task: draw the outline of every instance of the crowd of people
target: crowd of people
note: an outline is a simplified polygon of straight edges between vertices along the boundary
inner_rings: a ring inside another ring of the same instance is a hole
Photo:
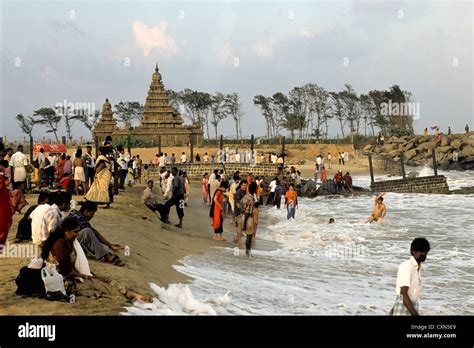
[[[85,296],[98,295],[150,302],[151,298],[132,291],[110,279],[92,272],[89,265],[88,258],[119,266],[125,265],[118,253],[125,247],[108,240],[91,223],[100,203],[108,205],[113,202],[113,196],[130,185],[144,181],[146,186],[142,196],[143,204],[158,215],[163,223],[170,224],[170,210],[175,206],[179,229],[183,228],[184,210],[188,206],[191,190],[187,172],[170,165],[176,163],[176,156],[159,153],[150,163],[158,166],[160,174],[157,181],[161,192],[161,199],[153,192],[155,181],[148,178],[148,165],[143,165],[139,155],[131,157],[121,146],[113,147],[111,138],[107,137],[100,147],[97,158],[92,154],[91,147],[86,147],[85,152],[79,147],[71,157],[63,155],[45,154],[41,149],[31,167],[20,145],[15,154],[11,149],[0,148],[0,244],[5,244],[14,213],[21,213],[27,208],[19,222],[14,243],[30,242],[41,247],[41,268],[50,263],[55,264],[69,292]],[[298,192],[301,188],[301,173],[292,166],[286,174],[273,177],[268,181],[262,176],[254,175],[250,172],[245,175],[236,170],[231,177],[223,170],[215,169],[212,173],[203,175],[200,185],[202,202],[208,207],[214,241],[225,241],[224,232],[235,233],[234,243],[245,248],[246,255],[250,257],[259,222],[260,210],[264,204],[280,210],[283,201],[287,220],[295,219],[299,205]],[[410,260],[400,265],[397,278],[397,298],[391,314],[395,315],[418,314],[415,292],[417,286],[413,275],[431,248],[426,240],[418,238],[412,242]],[[320,154],[315,162],[315,180],[324,184],[329,182],[324,164],[331,168],[332,155],[328,154],[325,161]],[[24,193],[28,180],[28,175],[37,176],[37,186],[41,188],[35,205],[27,203]],[[375,198],[373,213],[366,222],[380,222],[385,218],[387,211],[382,193]],[[352,178],[348,171],[344,176],[340,169],[332,179],[336,192],[342,190],[352,192]],[[71,194],[84,195],[84,200],[78,210]],[[340,152],[337,157],[341,165],[348,162],[348,153]],[[215,160],[206,153],[201,157],[203,162]],[[279,163],[276,154],[270,154],[269,161]],[[180,163],[187,163],[186,153],[181,153]],[[54,192],[46,189],[59,186],[65,189]],[[61,185],[65,177],[73,181]],[[38,267],[38,263],[33,262],[28,267]],[[335,223],[334,218],[329,218],[329,224]],[[229,161],[240,159],[229,157]],[[225,224],[226,217],[230,222]]]

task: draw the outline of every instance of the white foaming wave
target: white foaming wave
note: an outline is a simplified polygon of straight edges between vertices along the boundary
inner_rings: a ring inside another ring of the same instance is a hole
[[[153,303],[144,303],[140,301],[135,301],[131,307],[124,307],[127,311],[120,314],[124,315],[216,315],[217,313],[210,304],[221,305],[219,306],[228,305],[231,301],[228,291],[225,295],[211,297],[202,301],[195,299],[189,286],[181,284],[170,284],[167,290],[151,282],[150,286],[158,297],[153,299]]]

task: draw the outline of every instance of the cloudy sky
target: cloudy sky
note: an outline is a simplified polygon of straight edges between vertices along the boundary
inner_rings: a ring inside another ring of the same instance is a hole
[[[416,102],[420,102],[420,117],[414,128],[419,132],[426,126],[439,125],[444,130],[449,126],[460,133],[468,122],[474,130],[473,97],[473,7],[471,1],[412,1],[408,2],[380,1],[304,1],[298,2],[258,1],[132,1],[1,1],[1,69],[0,136],[23,137],[14,117],[18,114],[31,115],[33,110],[43,106],[52,106],[65,100],[75,103],[94,103],[99,110],[107,96],[113,104],[123,100],[144,102],[155,64],[158,62],[165,86],[175,90],[187,88],[208,91],[237,92],[241,97],[245,114],[243,118],[243,134],[265,134],[264,119],[251,101],[256,94],[271,95],[278,91],[287,93],[291,88],[313,82],[331,91],[342,89],[345,83],[352,84],[357,93],[365,93],[371,89],[385,89],[394,84],[412,92]],[[221,129],[225,135],[233,135],[234,127],[231,119],[223,121]],[[75,124],[75,136],[90,136],[83,126]],[[33,135],[43,137],[45,129],[38,126]],[[332,136],[341,132],[335,123],[330,130]]]

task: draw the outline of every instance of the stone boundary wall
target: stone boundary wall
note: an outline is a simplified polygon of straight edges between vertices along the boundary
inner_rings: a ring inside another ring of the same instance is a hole
[[[279,173],[279,165],[266,163],[260,164],[230,163],[217,163],[213,164],[209,163],[176,163],[172,165],[170,164],[164,168],[171,170],[172,167],[176,167],[179,170],[187,172],[188,176],[191,180],[200,180],[205,173],[211,174],[214,169],[223,170],[229,177],[238,170],[243,177],[247,176],[249,172],[257,176],[273,177]],[[148,175],[151,177],[158,177],[160,172],[158,165],[148,164]]]
[[[430,193],[445,194],[449,193],[449,189],[446,176],[439,175],[437,176],[431,176],[401,179],[376,182],[371,185],[371,190],[377,192],[386,192],[409,193]]]

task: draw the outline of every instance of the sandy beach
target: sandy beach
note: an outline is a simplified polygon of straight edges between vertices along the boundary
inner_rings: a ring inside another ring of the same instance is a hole
[[[119,267],[94,260],[90,260],[91,269],[97,273],[118,281],[125,286],[141,293],[153,295],[148,283],[153,282],[163,287],[173,283],[186,283],[188,279],[173,268],[185,256],[205,252],[213,247],[225,244],[231,247],[236,246],[228,242],[217,242],[212,240],[212,232],[208,215],[208,207],[201,202],[200,184],[192,181],[190,203],[185,212],[184,227],[181,231],[173,225],[177,222],[175,211],[171,210],[172,225],[163,225],[155,215],[141,203],[141,195],[145,184],[127,187],[126,191],[115,197],[111,210],[100,207],[91,224],[110,241],[130,248],[130,256],[121,255],[126,263],[126,267]],[[128,302],[119,300],[102,298],[97,299],[78,297],[76,305],[31,298],[23,298],[15,295],[16,286],[15,279],[20,268],[28,264],[29,258],[0,258],[1,271],[0,278],[0,315],[23,315],[27,314],[38,315],[117,315]],[[314,164],[311,158],[321,151],[329,150],[315,145],[305,148],[298,145],[290,145],[289,163],[293,158],[307,158],[306,163],[296,166],[302,173],[302,177],[313,177]],[[344,166],[338,164],[333,160],[332,169],[328,169],[328,176],[332,177],[339,169],[355,174],[368,173],[368,168],[363,164],[361,159],[356,157]],[[155,149],[132,149],[132,154],[140,154],[146,164],[148,158],[153,156]],[[16,234],[18,221],[23,216],[17,213],[14,217],[14,222],[10,231],[7,242],[13,240]],[[27,195],[27,199],[30,204],[36,204],[37,195]],[[330,144],[332,152],[347,150],[345,145],[342,149]],[[195,151],[212,153],[216,148],[205,148]],[[171,148],[167,150],[179,153],[186,148]],[[75,201],[82,201],[83,197],[74,196]],[[272,151],[278,149],[267,147],[264,151]],[[228,236],[227,240],[232,240],[234,231],[232,227],[232,236]],[[256,247],[262,247],[265,243],[260,242]],[[230,217],[226,219],[227,227],[230,221]],[[159,190],[155,185],[155,193]]]
[[[152,282],[165,287],[171,283],[186,283],[186,277],[173,269],[173,265],[178,264],[178,260],[187,255],[204,252],[212,247],[230,243],[213,241],[209,220],[207,206],[201,202],[197,186],[193,186],[189,205],[185,212],[184,228],[180,230],[172,225],[162,225],[156,216],[141,203],[141,196],[144,186],[137,185],[114,197],[115,200],[110,209],[99,208],[91,223],[97,229],[110,241],[129,246],[130,256],[124,256],[124,251],[119,252],[126,263],[124,268],[89,259],[92,271],[118,281],[127,287],[147,295],[154,295],[147,283]],[[15,280],[21,267],[30,263],[28,258],[0,258],[0,315],[117,315],[128,302],[106,298],[93,299],[95,298],[78,297],[75,304],[48,301],[43,299],[23,298],[15,294],[16,287]],[[13,240],[16,234],[18,222],[22,215],[16,213],[14,217],[14,223],[10,231],[7,242]],[[171,209],[170,218],[172,223],[177,223],[176,212]],[[27,195],[27,200],[32,204],[37,199],[37,195]],[[75,196],[77,202],[83,198]]]

